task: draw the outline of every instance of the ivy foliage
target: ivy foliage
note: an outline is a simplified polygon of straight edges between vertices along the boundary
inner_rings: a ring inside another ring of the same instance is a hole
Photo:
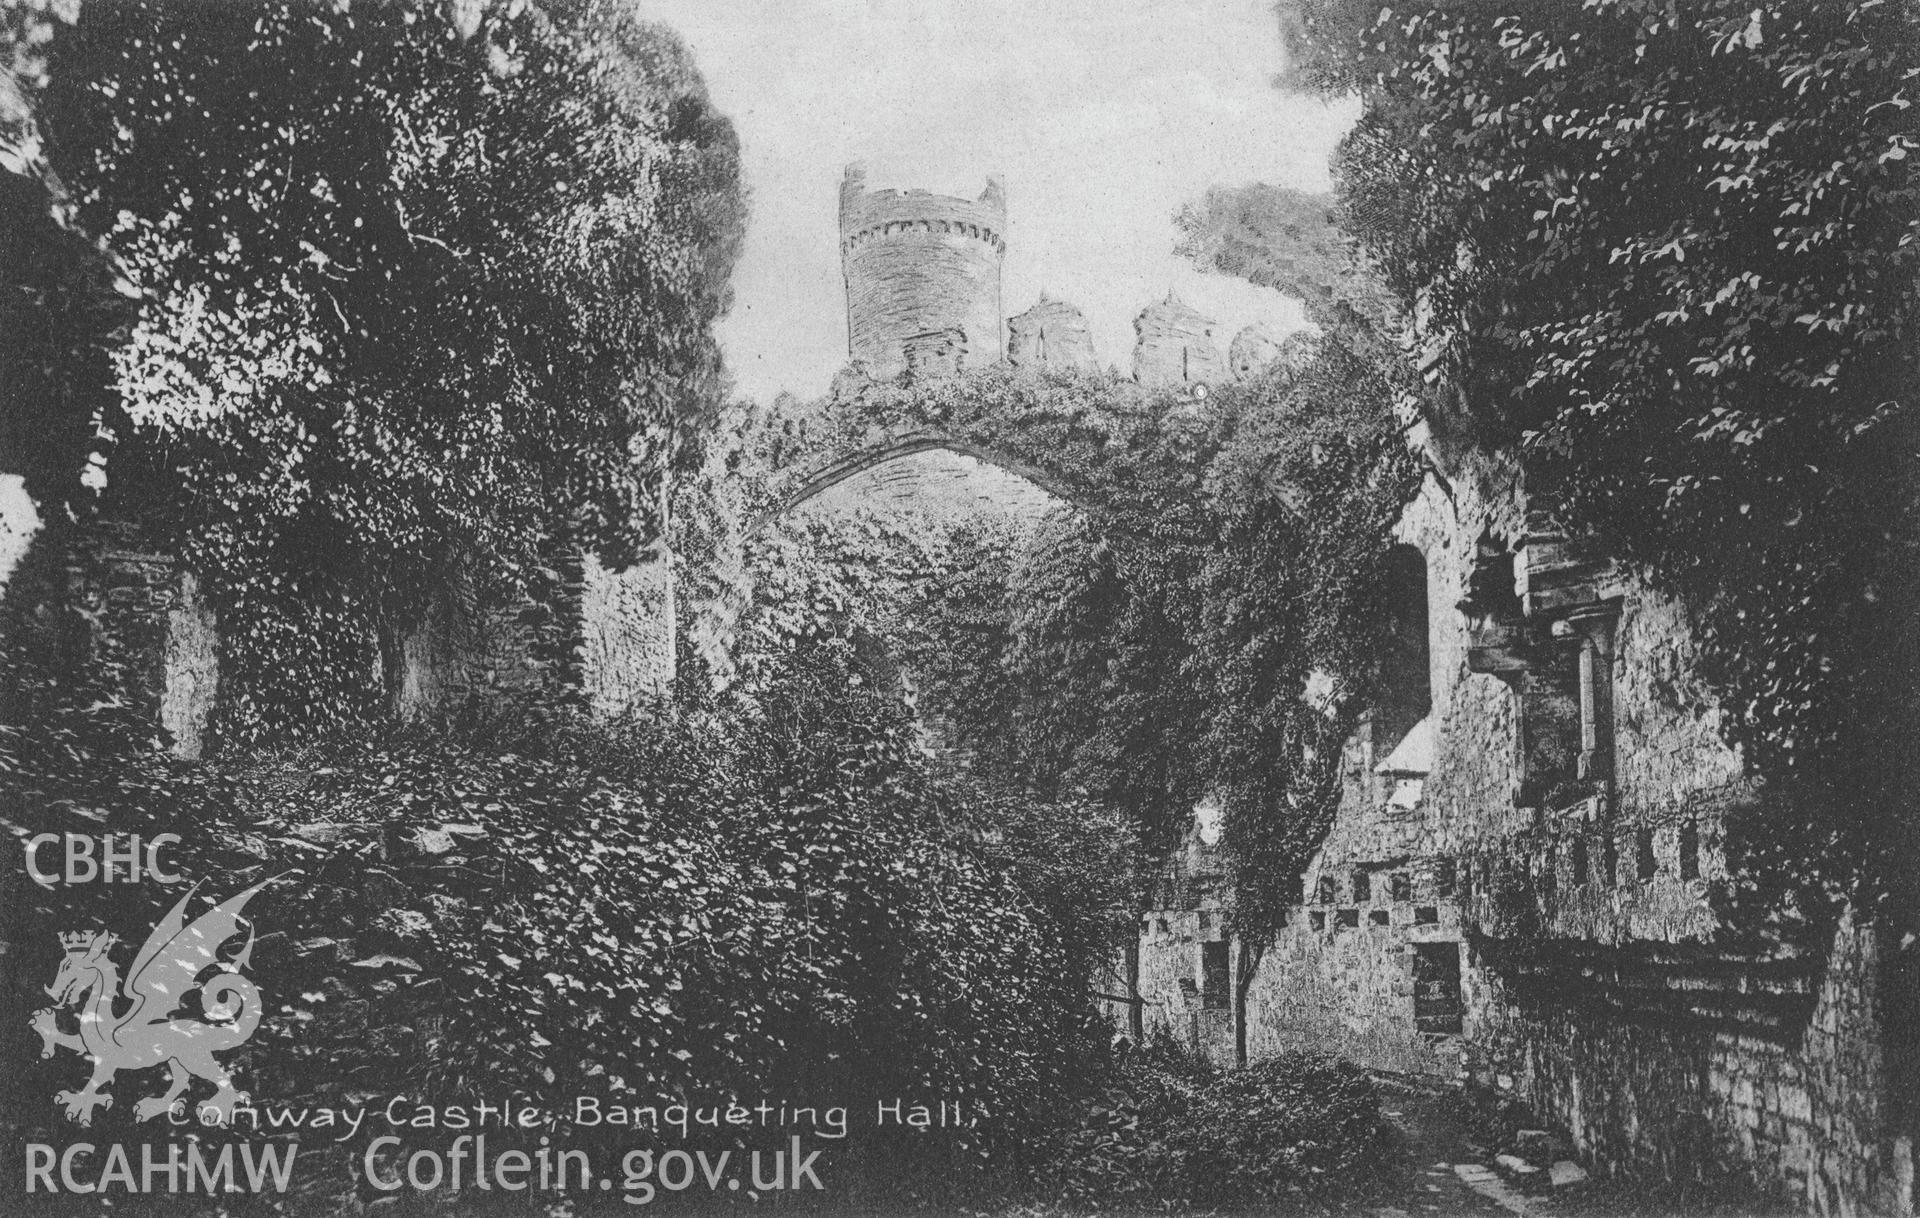
[[[1376,1083],[1355,1065],[1308,1053],[1282,1053],[1245,1069],[1217,1072],[1165,1041],[1125,1065],[1063,1141],[1052,1180],[1066,1203],[1078,1206],[1177,1207],[1311,1204],[1333,1210],[1352,1206],[1389,1176],[1395,1158]]]
[[[860,622],[882,632],[893,663],[914,676],[918,708],[988,781],[1046,800],[1083,800],[1126,817],[1147,850],[1162,850],[1187,829],[1195,805],[1212,795],[1223,801],[1237,892],[1236,923],[1253,936],[1277,925],[1291,886],[1332,820],[1340,743],[1377,693],[1385,555],[1393,520],[1413,487],[1413,468],[1392,418],[1390,389],[1378,363],[1332,335],[1299,339],[1263,378],[1220,386],[1204,402],[1108,377],[989,369],[927,384],[870,386],[769,415],[755,433],[769,484],[901,434],[934,430],[1037,471],[1047,486],[1073,499],[1018,535],[957,535],[900,610],[859,613]],[[813,551],[826,569],[884,570],[840,535]],[[1328,698],[1307,700],[1310,678],[1327,682]],[[768,603],[789,607],[797,598],[782,591]]]
[[[47,164],[70,216],[138,307],[102,323],[78,305],[45,318],[29,380],[12,388],[29,430],[86,446],[43,455],[32,489],[48,516],[63,508],[149,522],[155,543],[209,574],[227,650],[225,735],[234,741],[338,726],[376,710],[381,629],[421,617],[430,590],[458,583],[480,601],[505,604],[537,587],[552,555],[586,549],[621,568],[658,534],[662,480],[680,438],[704,425],[720,397],[715,322],[743,229],[736,140],[676,36],[608,3],[435,4],[394,0],[355,6],[88,4],[52,38],[34,108]],[[43,276],[19,285],[30,298],[50,294]],[[45,258],[8,267],[29,277]]]
[[[56,932],[99,923],[126,935],[153,924],[182,891],[157,884],[41,888],[27,881],[17,844],[37,832],[180,834],[168,864],[216,897],[276,876],[249,909],[262,931],[249,968],[273,1006],[236,1061],[257,1105],[342,1104],[409,1094],[448,1103],[510,1095],[549,1111],[570,1112],[577,1095],[630,1104],[786,1096],[871,1114],[876,1100],[948,1101],[989,1117],[940,1139],[866,1128],[845,1149],[883,1179],[915,1162],[942,1170],[982,1161],[1019,1166],[1103,1059],[1108,1038],[1088,998],[1089,938],[1110,898],[1082,863],[1125,838],[1100,821],[950,785],[925,764],[898,701],[856,678],[859,658],[829,641],[790,651],[754,697],[621,726],[510,712],[190,765],[101,729],[66,739],[88,755],[72,768],[42,754],[0,811],[11,853],[1,890],[24,976],[51,976],[60,954]],[[7,1092],[8,1119],[30,1129],[59,1118],[39,1097],[59,1088],[72,1059],[54,1058]],[[349,1161],[365,1148],[307,1140],[301,1149],[327,1165],[302,1187],[349,1190]],[[135,1132],[130,1103],[102,1113],[103,1132]]]
[[[783,398],[755,421],[745,441],[750,466],[771,502],[762,502],[763,515],[771,514],[811,475],[836,459],[873,450],[899,437],[936,435],[987,453],[1065,500],[1090,509],[1130,491],[1141,457],[1168,429],[1181,427],[1166,395],[1156,396],[1110,373],[1051,371],[1041,376],[1006,365],[990,365],[961,375],[912,383],[871,381],[861,376],[843,376],[833,393],[810,403]]]
[[[1781,840],[1798,842],[1774,875],[1814,866],[1875,904],[1912,883],[1875,860],[1907,857],[1883,847],[1912,826],[1916,571],[1914,352],[1916,290],[1917,10],[1909,3],[1623,0],[1500,11],[1481,5],[1302,0],[1282,7],[1297,80],[1360,96],[1364,113],[1336,160],[1346,219],[1410,318],[1435,430],[1446,442],[1511,446],[1521,457],[1532,497],[1682,595],[1694,612],[1707,677],[1727,710],[1730,735],[1774,787],[1777,822],[1739,830],[1765,855]]]

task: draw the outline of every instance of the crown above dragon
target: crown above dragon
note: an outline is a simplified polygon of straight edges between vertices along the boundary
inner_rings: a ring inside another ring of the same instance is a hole
[[[61,932],[58,936],[62,949],[69,952],[91,948],[101,936],[99,932],[89,931],[79,931],[77,932]]]

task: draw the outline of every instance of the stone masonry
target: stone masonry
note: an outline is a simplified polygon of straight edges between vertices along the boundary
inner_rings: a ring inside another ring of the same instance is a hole
[[[1094,372],[1098,366],[1087,322],[1081,311],[1070,303],[1053,299],[1043,294],[1039,302],[1025,312],[1008,320],[1008,361],[1016,367],[1050,371],[1065,370]]]
[[[1233,987],[1235,945],[1229,932],[1224,862],[1217,849],[1192,832],[1154,878],[1147,911],[1142,918],[1137,948],[1119,969],[1141,1001],[1136,1033],[1149,1041],[1167,1037],[1214,1061],[1232,1061],[1236,1055]],[[1126,1019],[1125,1004],[1109,1002],[1110,1018]]]
[[[1236,334],[1229,347],[1228,360],[1232,374],[1237,379],[1250,379],[1256,377],[1278,359],[1283,351],[1282,340],[1269,326],[1256,323],[1245,326]]]
[[[1337,1052],[1381,1072],[1483,1087],[1518,1099],[1563,1131],[1592,1166],[1686,1177],[1731,1170],[1817,1214],[1913,1213],[1911,1143],[1891,1127],[1876,932],[1845,919],[1827,945],[1727,947],[1708,889],[1727,869],[1721,846],[1725,818],[1765,797],[1719,732],[1721,710],[1696,682],[1686,619],[1678,605],[1531,515],[1511,471],[1490,460],[1445,484],[1434,474],[1399,523],[1399,540],[1419,556],[1427,630],[1425,713],[1409,726],[1377,713],[1346,743],[1337,815],[1275,942],[1235,951],[1252,973],[1231,1015],[1237,1036],[1196,1039],[1224,1061],[1307,1047]],[[1154,1012],[1165,988],[1145,964],[1169,940],[1183,903],[1158,898],[1138,947],[1140,992]]]
[[[1228,368],[1214,337],[1215,322],[1169,293],[1164,300],[1148,305],[1135,319],[1136,345],[1133,360],[1134,377],[1140,384],[1154,388],[1204,386],[1220,383],[1228,378]]]
[[[171,556],[149,547],[134,526],[107,524],[67,533],[68,544],[30,546],[4,588],[26,646],[55,671],[98,684],[97,698],[131,710],[134,722],[181,757],[198,758],[204,749],[218,689],[217,621],[198,581]]]
[[[947,373],[999,362],[1002,357],[1001,264],[1006,247],[1004,190],[998,179],[990,178],[983,194],[971,201],[922,191],[868,190],[863,166],[848,166],[841,186],[839,211],[843,268],[847,294],[849,355],[877,379],[889,380],[908,371],[910,361]]]
[[[386,687],[388,709],[399,719],[414,719],[476,699],[483,701],[543,690],[569,691],[602,719],[637,710],[663,694],[674,677],[675,613],[670,554],[619,572],[608,571],[589,554],[559,565],[568,574],[547,605],[527,600],[508,606],[465,605],[459,586],[443,588],[415,623],[391,623],[381,630],[380,655],[368,657]],[[102,679],[177,757],[199,759],[208,750],[222,687],[220,626],[207,577],[188,570],[174,557],[141,544],[137,529],[107,522],[65,536],[59,545],[43,536],[1,592],[21,615],[36,648],[77,679]]]

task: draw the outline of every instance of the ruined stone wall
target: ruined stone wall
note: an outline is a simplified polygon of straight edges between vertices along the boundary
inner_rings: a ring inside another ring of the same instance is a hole
[[[482,701],[545,690],[574,692],[601,718],[623,714],[664,693],[674,676],[675,625],[670,557],[612,574],[588,556],[578,562],[553,604],[474,605],[457,586],[442,589],[417,622],[383,628],[379,671],[386,686],[389,712],[412,720],[477,698]],[[30,635],[27,642],[75,681],[104,680],[178,757],[198,760],[211,745],[210,731],[221,692],[220,628],[206,577],[187,570],[173,557],[142,545],[133,527],[106,522],[54,537],[45,534],[3,591]]]
[[[1428,943],[1457,948],[1461,941],[1457,915],[1445,906],[1416,906],[1413,901],[1382,904],[1312,906],[1264,950],[1246,1006],[1248,1056],[1255,1060],[1288,1051],[1326,1051],[1364,1064],[1374,1070],[1450,1083],[1461,1076],[1463,1054],[1458,1034],[1422,1033],[1416,1029],[1413,943]],[[1431,909],[1433,921],[1422,920]]]
[[[202,753],[217,690],[216,623],[196,581],[171,556],[149,548],[132,525],[108,522],[41,533],[24,552],[4,591],[16,624],[27,633],[22,643],[55,673],[71,673],[75,681],[99,682],[99,697],[117,700],[152,728],[154,741],[189,759]]]
[[[1166,1036],[1213,1062],[1231,1064],[1235,1058],[1234,1010],[1231,1001],[1210,1007],[1204,997],[1201,946],[1205,942],[1227,943],[1222,914],[1216,911],[1160,910],[1149,916],[1150,927],[1142,935],[1139,952],[1143,1034],[1149,1042]]]
[[[1875,994],[1877,944],[1873,932],[1842,925],[1825,966],[1814,972],[1743,962],[1715,954],[1595,959],[1582,969],[1556,969],[1544,979],[1558,992],[1551,1002],[1522,986],[1539,980],[1498,968],[1470,969],[1477,1028],[1469,1048],[1475,1078],[1520,1097],[1567,1130],[1582,1154],[1604,1167],[1631,1166],[1679,1177],[1729,1170],[1743,1173],[1821,1214],[1911,1213],[1910,1184],[1900,1184],[1902,1154],[1885,1139],[1885,1076]],[[1777,1022],[1752,1017],[1772,1006],[1781,1016]]]
[[[840,233],[848,312],[849,355],[877,379],[890,379],[908,370],[908,349],[932,336],[958,335],[960,348],[935,361],[941,368],[956,371],[998,362],[1002,358],[1001,266],[1006,247],[1004,195],[996,179],[976,201],[942,196],[922,191],[867,191],[863,169],[849,167],[840,192]]]
[[[1212,1061],[1232,1064],[1236,1055],[1235,1007],[1230,994],[1235,955],[1228,931],[1220,859],[1194,835],[1190,835],[1175,859],[1170,859],[1155,881],[1139,939],[1137,993],[1142,1000],[1142,1032],[1147,1041],[1168,1037]],[[1225,944],[1229,965],[1224,993],[1215,985],[1211,1002],[1203,954],[1205,943]]]
[[[1091,373],[1097,371],[1098,363],[1087,321],[1079,309],[1071,304],[1044,297],[1032,308],[1008,320],[1008,360],[1014,367],[1046,371],[1069,370]]]
[[[671,555],[664,555],[617,573],[609,571],[590,555],[584,559],[579,599],[580,659],[580,687],[593,714],[612,718],[639,708],[667,694],[675,673],[676,619]]]
[[[474,699],[483,701],[533,693],[553,678],[552,648],[540,646],[540,637],[554,611],[524,596],[509,604],[482,604],[470,589],[456,580],[437,590],[419,621],[395,628],[387,642],[385,679],[391,713],[404,721],[426,717]]]
[[[1246,998],[1247,1049],[1253,1058],[1290,1048],[1326,1047],[1382,1071],[1470,1081],[1519,1099],[1565,1131],[1591,1166],[1684,1176],[1730,1170],[1821,1213],[1911,1212],[1911,1169],[1889,1137],[1874,932],[1844,923],[1826,952],[1779,944],[1736,951],[1725,945],[1708,892],[1728,867],[1721,846],[1726,818],[1764,797],[1720,734],[1720,710],[1693,677],[1693,650],[1682,609],[1629,574],[1593,565],[1569,583],[1567,547],[1529,522],[1513,480],[1490,463],[1445,487],[1433,479],[1403,517],[1399,535],[1427,558],[1431,672],[1430,749],[1419,759],[1366,724],[1346,746],[1341,804],[1321,852],[1301,878],[1301,903],[1260,959]],[[1488,539],[1513,558],[1514,599],[1540,629],[1590,599],[1612,615],[1612,655],[1599,667],[1613,727],[1611,779],[1587,778],[1548,789],[1530,780],[1524,736],[1531,698],[1524,674],[1502,670],[1499,649],[1459,605],[1471,600]],[[1458,953],[1458,1030],[1437,1030],[1430,996],[1424,1030],[1415,991],[1450,949]],[[1391,756],[1414,774],[1376,772]]]
[[[578,555],[561,564],[562,578],[547,604],[526,596],[509,605],[472,605],[458,588],[448,588],[431,603],[424,620],[401,632],[396,656],[389,658],[387,680],[394,712],[402,719],[419,718],[475,698],[483,701],[540,692],[573,692],[597,718],[618,717],[666,694],[675,674],[677,630],[672,558],[665,554],[617,573],[606,569],[593,555]]]
[[[1229,378],[1229,368],[1214,336],[1215,322],[1169,294],[1164,300],[1149,305],[1135,318],[1136,344],[1133,359],[1134,379],[1144,386],[1160,388],[1218,384]]]
[[[1416,951],[1457,950],[1465,935],[1453,880],[1420,855],[1418,812],[1385,802],[1395,793],[1372,773],[1371,725],[1365,725],[1343,752],[1343,810],[1372,807],[1378,815],[1342,817],[1302,881],[1300,904],[1289,911],[1287,924],[1259,956],[1246,996],[1247,1053],[1253,1059],[1288,1050],[1317,1049],[1345,1056],[1377,1070],[1450,1083],[1461,1078],[1463,1054],[1459,1027],[1436,1030],[1431,1017],[1423,1025],[1416,1007]]]

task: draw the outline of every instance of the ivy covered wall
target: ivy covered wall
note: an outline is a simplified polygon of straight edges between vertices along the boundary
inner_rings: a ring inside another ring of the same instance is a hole
[[[1367,725],[1346,744],[1340,806],[1279,933],[1259,951],[1242,1016],[1251,1057],[1319,1043],[1378,1069],[1475,1084],[1524,1101],[1600,1166],[1685,1177],[1729,1171],[1822,1210],[1890,1208],[1901,1174],[1885,1073],[1879,935],[1848,916],[1822,917],[1803,907],[1773,908],[1760,925],[1733,896],[1742,877],[1727,866],[1726,833],[1770,798],[1721,735],[1719,702],[1704,690],[1672,597],[1616,570],[1593,585],[1618,605],[1612,660],[1604,676],[1612,697],[1612,780],[1547,788],[1529,780],[1526,723],[1540,696],[1512,672],[1498,673],[1487,626],[1462,609],[1491,562],[1527,587],[1526,547],[1487,547],[1486,537],[1526,539],[1518,488],[1490,461],[1455,482],[1430,478],[1397,530],[1426,557],[1434,679],[1429,757],[1412,760]],[[1457,973],[1436,988],[1430,975],[1433,952],[1458,953]],[[1444,1020],[1447,985],[1458,998],[1457,1026]]]

